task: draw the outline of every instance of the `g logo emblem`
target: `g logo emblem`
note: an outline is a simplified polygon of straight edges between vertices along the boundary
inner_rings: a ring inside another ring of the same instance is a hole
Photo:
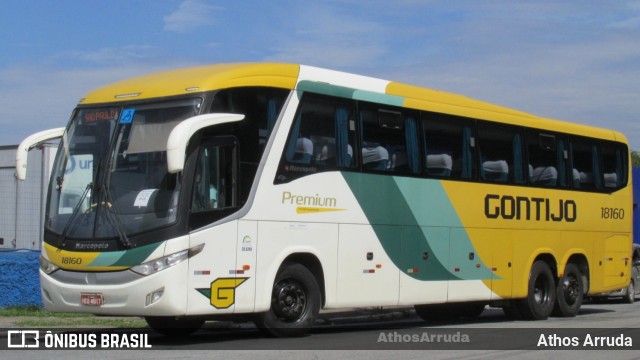
[[[218,278],[211,283],[210,291],[211,289],[210,301],[211,305],[218,309],[224,309],[228,308],[235,303],[235,289],[247,280],[249,278]]]

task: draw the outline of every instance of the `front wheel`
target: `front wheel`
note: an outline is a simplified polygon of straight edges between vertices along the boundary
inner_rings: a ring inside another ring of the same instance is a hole
[[[271,304],[269,311],[257,315],[255,322],[258,327],[272,336],[281,337],[293,337],[305,335],[313,325],[318,315],[321,303],[321,297],[319,287],[313,274],[304,266],[300,264],[291,264],[284,266],[277,275],[273,286]]]
[[[566,265],[564,276],[559,279],[556,291],[556,303],[553,312],[553,316],[570,317],[574,317],[578,312],[582,304],[584,291],[584,286],[581,272],[575,264],[570,263]]]
[[[556,298],[556,288],[553,274],[546,262],[542,261],[536,261],[531,268],[528,284],[528,293],[525,299],[518,300],[518,308],[522,317],[527,320],[542,320],[547,319],[554,309]]]

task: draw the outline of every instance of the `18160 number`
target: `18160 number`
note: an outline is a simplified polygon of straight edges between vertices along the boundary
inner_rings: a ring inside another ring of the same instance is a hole
[[[63,256],[61,261],[63,264],[72,265],[81,265],[82,263],[82,258],[64,257]]]
[[[625,212],[623,208],[622,208],[601,207],[601,218],[604,219],[614,219],[612,220],[624,219],[625,215]]]

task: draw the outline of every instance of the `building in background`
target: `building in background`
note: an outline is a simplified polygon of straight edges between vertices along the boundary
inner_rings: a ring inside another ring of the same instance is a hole
[[[18,146],[0,146],[0,303],[0,307],[23,305],[42,305],[39,288],[38,262],[43,232],[43,223],[46,200],[46,191],[48,184],[52,165],[57,149],[57,144],[44,144],[38,148],[31,150],[28,158],[27,181],[17,181],[15,174],[16,152]]]
[[[27,175],[27,181],[17,181],[15,177],[15,167],[17,146],[0,146],[0,250],[40,250],[40,243],[44,226],[43,222],[47,189],[52,165],[57,149],[57,144],[45,144],[29,152]]]

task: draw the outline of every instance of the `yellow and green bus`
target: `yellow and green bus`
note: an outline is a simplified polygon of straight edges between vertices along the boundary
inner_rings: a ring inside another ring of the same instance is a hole
[[[88,93],[77,105],[66,128],[37,133],[21,143],[17,161],[17,177],[24,178],[27,150],[47,138],[62,137],[50,180],[40,270],[43,303],[51,311],[144,316],[152,328],[167,334],[195,331],[208,319],[239,315],[252,318],[259,327],[276,336],[299,336],[309,330],[321,309],[412,305],[423,319],[478,316],[487,305],[500,307],[516,318],[539,320],[552,316],[576,316],[586,295],[627,287],[630,271],[632,200],[629,151],[625,137],[618,132],[543,118],[453,94],[358,75],[295,64],[241,63],[204,66],[161,72],[118,82]]]

